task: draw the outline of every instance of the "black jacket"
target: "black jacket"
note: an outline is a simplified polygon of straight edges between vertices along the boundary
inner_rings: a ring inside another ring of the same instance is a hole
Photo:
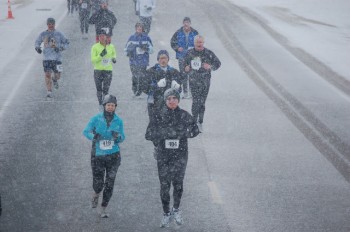
[[[153,95],[154,100],[154,104],[161,106],[164,102],[164,92],[171,87],[171,84],[174,79],[178,84],[182,85],[181,84],[180,78],[180,74],[178,70],[169,66],[168,67],[166,71],[165,71],[161,69],[159,64],[157,64],[147,70],[145,74],[145,76],[142,80],[141,87],[142,91],[148,95]],[[165,78],[166,82],[166,86],[164,87],[158,87],[157,82],[164,78]]]
[[[177,107],[176,109],[172,110],[165,106],[159,111],[154,115],[154,119],[150,121],[146,131],[145,138],[153,142],[153,144],[163,151],[176,152],[188,152],[188,144],[187,139],[195,137],[199,134],[199,130],[194,118],[186,111]],[[165,146],[166,140],[170,139],[179,140],[179,145],[178,149],[166,149]]]
[[[186,66],[190,65],[191,67],[190,75],[194,76],[199,75],[205,76],[210,78],[211,76],[211,71],[212,70],[213,71],[217,70],[221,65],[221,63],[217,56],[210,50],[206,48],[205,49],[201,51],[196,51],[194,48],[189,50],[185,57],[185,66]],[[191,65],[191,61],[198,57],[200,59],[202,66],[198,69],[200,70],[194,70]],[[205,70],[203,67],[203,63],[207,63],[211,65],[211,69],[211,70],[210,70]]]
[[[102,30],[107,30],[103,28],[108,28],[107,31],[106,31],[108,36],[112,36],[113,35],[112,31],[117,22],[117,20],[113,12],[107,9],[100,9],[92,15],[89,19],[89,24],[95,24],[96,32],[97,36]]]

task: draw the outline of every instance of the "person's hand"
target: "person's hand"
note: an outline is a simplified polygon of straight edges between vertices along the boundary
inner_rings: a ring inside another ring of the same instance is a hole
[[[186,66],[184,70],[186,71],[184,72],[189,72],[190,70],[190,66]]]
[[[41,48],[40,47],[36,47],[35,49],[38,54],[41,54],[42,52]]]
[[[166,85],[166,81],[164,77],[163,79],[159,80],[157,84],[159,88],[160,87],[165,87]]]
[[[178,84],[174,79],[171,83],[171,88],[178,90],[180,88],[180,84]]]
[[[95,141],[97,141],[101,139],[101,135],[99,133],[95,133],[93,139]]]
[[[107,53],[106,48],[104,48],[100,54],[101,57],[105,56]]]
[[[55,46],[54,51],[58,53],[60,50],[57,46],[56,48]]]
[[[115,64],[117,62],[115,58],[112,58],[112,62]]]
[[[111,133],[114,140],[118,139],[119,133],[115,131],[112,131]]]
[[[206,70],[210,70],[211,69],[211,65],[207,63],[203,63],[202,67]]]
[[[177,50],[180,52],[182,52],[184,49],[181,47],[180,46]]]
[[[137,10],[135,14],[138,16],[140,15],[140,12],[138,11]]]
[[[149,11],[152,10],[152,7],[147,7],[148,12]]]

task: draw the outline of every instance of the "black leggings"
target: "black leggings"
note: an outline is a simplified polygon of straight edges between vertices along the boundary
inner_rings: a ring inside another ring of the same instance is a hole
[[[94,77],[97,94],[98,101],[101,106],[103,98],[103,97],[108,94],[108,93],[112,79],[112,71],[96,70],[94,70]]]
[[[183,182],[185,174],[187,164],[188,156],[188,152],[180,152],[168,151],[164,149],[158,152],[157,162],[159,179],[160,181],[160,195],[162,203],[163,208],[163,212],[166,213],[170,212],[170,193],[169,195],[171,184],[173,185],[173,196],[174,202],[173,207],[177,209],[179,208],[181,199],[183,192]]]
[[[95,193],[99,194],[103,189],[103,198],[101,206],[106,208],[112,196],[113,192],[114,184],[117,172],[121,162],[120,152],[115,154],[100,156],[92,156],[91,163],[93,178],[93,188]]]
[[[209,92],[210,84],[210,78],[206,77],[190,77],[189,84],[192,95],[192,115],[196,121],[200,122],[198,123],[203,123],[204,117],[205,107],[205,103]],[[199,78],[207,78],[203,80],[199,80]]]
[[[80,23],[81,34],[82,33],[88,33],[89,25],[88,21],[89,19],[90,12],[88,11],[83,11],[79,13]]]

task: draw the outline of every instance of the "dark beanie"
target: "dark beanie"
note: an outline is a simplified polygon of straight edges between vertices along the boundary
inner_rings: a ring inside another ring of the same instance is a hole
[[[185,17],[183,20],[183,22],[187,21],[191,23],[191,19],[189,17]]]
[[[50,18],[47,19],[47,24],[55,24],[55,19],[50,17]]]
[[[180,95],[178,91],[176,89],[170,88],[171,89],[167,89],[164,93],[164,100],[166,101],[169,96],[175,96],[180,102]]]
[[[167,56],[169,60],[169,54],[167,50],[161,50],[158,52],[157,59],[158,61],[161,54],[162,56],[163,54]]]

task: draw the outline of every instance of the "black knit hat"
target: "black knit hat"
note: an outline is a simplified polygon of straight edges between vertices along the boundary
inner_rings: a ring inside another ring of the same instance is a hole
[[[47,19],[47,24],[55,24],[55,19],[50,17],[50,18]]]
[[[158,52],[157,59],[158,61],[161,55],[166,55],[168,58],[169,60],[169,54],[167,50],[161,50]]]
[[[166,101],[169,96],[175,96],[178,100],[179,102],[180,100],[180,94],[176,89],[170,88],[171,89],[167,89],[164,93],[164,100]]]
[[[185,17],[183,20],[183,22],[187,21],[191,23],[191,19],[189,17]]]

